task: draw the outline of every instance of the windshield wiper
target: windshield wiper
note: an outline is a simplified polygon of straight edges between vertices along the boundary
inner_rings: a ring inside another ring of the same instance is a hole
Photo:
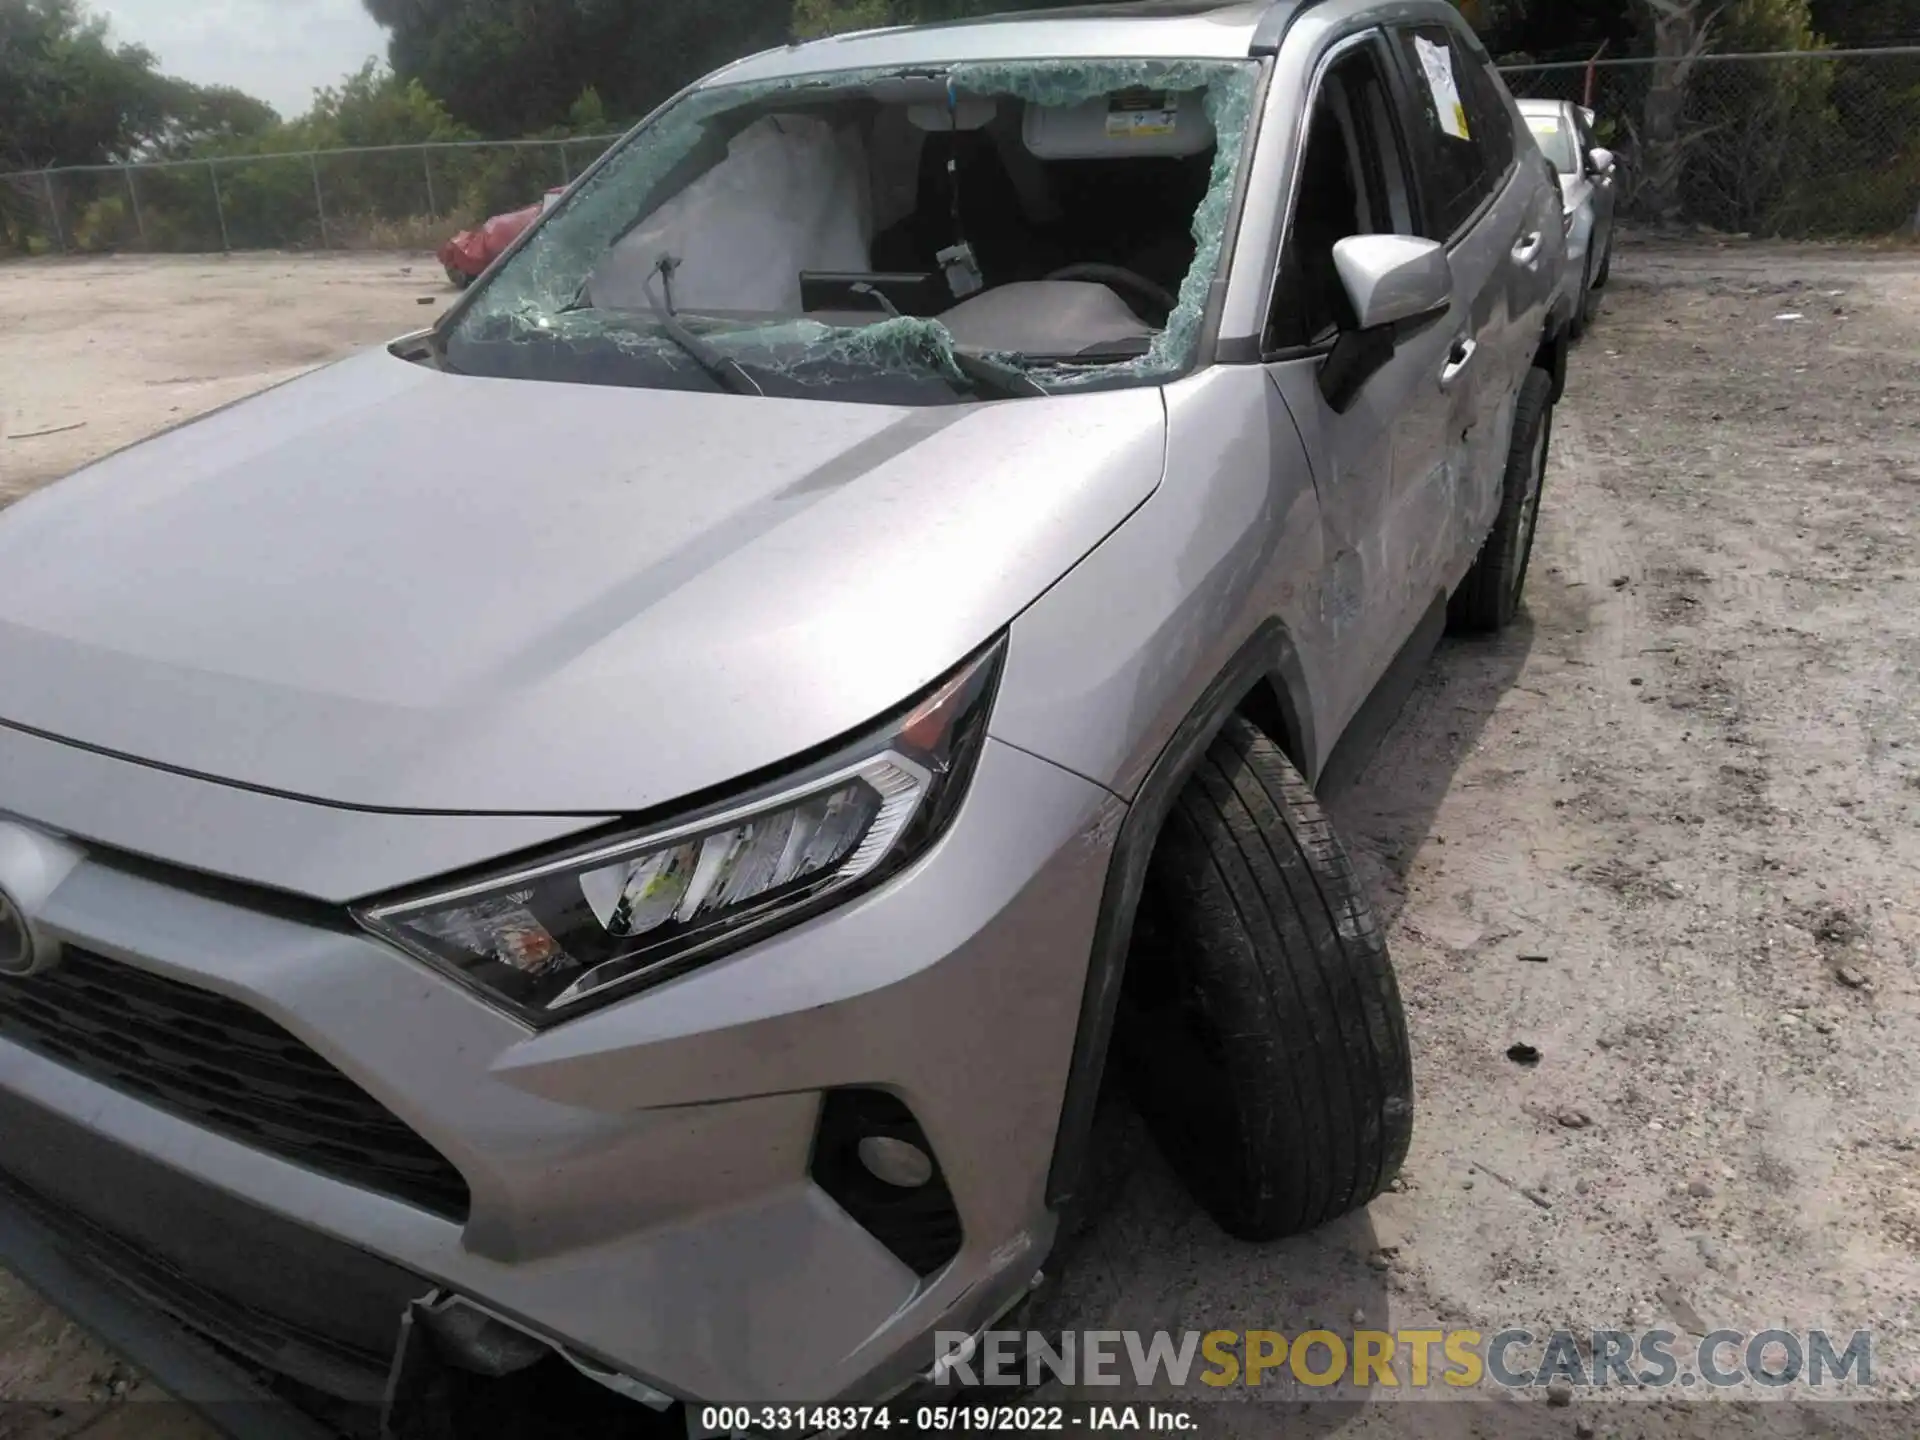
[[[1046,396],[1049,392],[1024,371],[1013,365],[956,348],[949,351],[953,364],[977,391],[995,398],[1026,398]]]
[[[977,391],[998,398],[1025,398],[1045,396],[1048,392],[1018,367],[950,347],[949,351],[954,365]],[[849,287],[851,292],[872,299],[891,319],[903,319],[904,315],[885,292],[870,283],[860,282]]]
[[[1142,359],[1151,353],[1151,341],[1145,337],[1098,345],[1075,353],[1031,358],[1040,358],[1061,364],[1102,365]]]
[[[742,395],[764,396],[764,392],[750,374],[734,360],[723,355],[681,322],[668,301],[655,295],[652,279],[660,276],[670,298],[671,275],[680,262],[673,257],[663,254],[642,287],[656,318],[667,335],[708,374],[730,391]]]
[[[589,310],[595,308],[589,299],[589,291],[593,277],[590,273],[582,279],[571,300],[556,313],[564,315]]]

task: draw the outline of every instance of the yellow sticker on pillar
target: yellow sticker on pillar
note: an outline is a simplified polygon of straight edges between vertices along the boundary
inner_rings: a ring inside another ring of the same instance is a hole
[[[1435,44],[1415,35],[1414,45],[1421,64],[1423,76],[1431,94],[1443,133],[1460,140],[1471,139],[1467,115],[1454,72],[1451,49],[1445,44]]]

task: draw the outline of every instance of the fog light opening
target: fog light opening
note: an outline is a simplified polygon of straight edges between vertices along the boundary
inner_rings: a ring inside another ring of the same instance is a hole
[[[904,1101],[894,1093],[872,1088],[857,1087],[827,1091],[820,1110],[808,1173],[819,1188],[869,1234],[918,1275],[929,1278],[959,1255],[964,1237],[959,1213],[936,1149]]]
[[[861,1163],[868,1173],[885,1184],[900,1190],[920,1189],[931,1182],[935,1173],[933,1160],[927,1152],[908,1141],[885,1135],[869,1135],[858,1141],[857,1153]]]

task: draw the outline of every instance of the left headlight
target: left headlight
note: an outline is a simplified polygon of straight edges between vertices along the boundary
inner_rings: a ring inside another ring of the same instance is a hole
[[[353,917],[369,931],[443,970],[534,1026],[545,1027],[667,979],[871,887],[911,862],[938,838],[956,811],[982,747],[1003,648],[997,641],[862,741],[748,796],[703,813],[465,884],[356,908]]]

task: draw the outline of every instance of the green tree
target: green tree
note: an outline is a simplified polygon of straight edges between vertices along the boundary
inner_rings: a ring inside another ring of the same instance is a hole
[[[1850,47],[1866,47],[1920,44],[1920,0],[1812,0],[1812,18],[1819,31],[1837,44]]]
[[[398,75],[423,82],[463,122],[490,136],[523,135],[562,123],[584,88],[592,88],[602,99],[605,114],[628,117],[643,113],[701,74],[740,55],[790,39],[794,0],[563,0],[363,0],[370,14],[390,32],[389,56]]]
[[[157,127],[140,141],[137,152],[140,159],[180,159],[240,144],[271,134],[282,122],[276,111],[267,103],[228,86],[203,87],[170,81],[164,112]]]
[[[797,38],[806,39],[893,24],[895,20],[889,0],[795,0],[793,27]]]
[[[311,111],[286,128],[284,138],[303,150],[416,144],[472,138],[473,131],[457,122],[444,104],[416,78],[404,78],[370,60],[361,69],[336,86],[317,91]]]
[[[109,163],[132,158],[176,158],[205,143],[261,135],[279,122],[271,106],[228,86],[201,87],[159,73],[154,55],[143,46],[113,43],[105,20],[89,14],[76,0],[0,0],[0,169]]]
[[[153,53],[138,45],[115,44],[105,22],[75,0],[0,0],[0,171],[106,164],[149,158],[177,158],[263,136],[277,127],[278,117],[266,104],[227,87],[199,87],[160,73]],[[0,183],[0,245],[14,250],[107,237],[110,244],[122,233],[121,213],[132,204],[121,175],[84,174]]]
[[[299,246],[357,241],[399,243],[417,240],[412,228],[439,205],[448,209],[483,158],[459,152],[432,162],[416,151],[387,149],[474,139],[418,81],[400,78],[384,67],[371,62],[336,86],[320,90],[307,114],[262,134],[200,152],[263,157],[252,163],[221,166],[220,174],[229,235],[237,246]],[[440,196],[433,196],[427,166],[438,163]],[[324,235],[320,202],[315,193],[316,178],[325,201]]]
[[[23,169],[59,164],[101,163],[126,156],[164,126],[173,83],[158,74],[154,55],[141,46],[112,44],[104,20],[89,16],[76,0],[0,0],[0,166]]]

